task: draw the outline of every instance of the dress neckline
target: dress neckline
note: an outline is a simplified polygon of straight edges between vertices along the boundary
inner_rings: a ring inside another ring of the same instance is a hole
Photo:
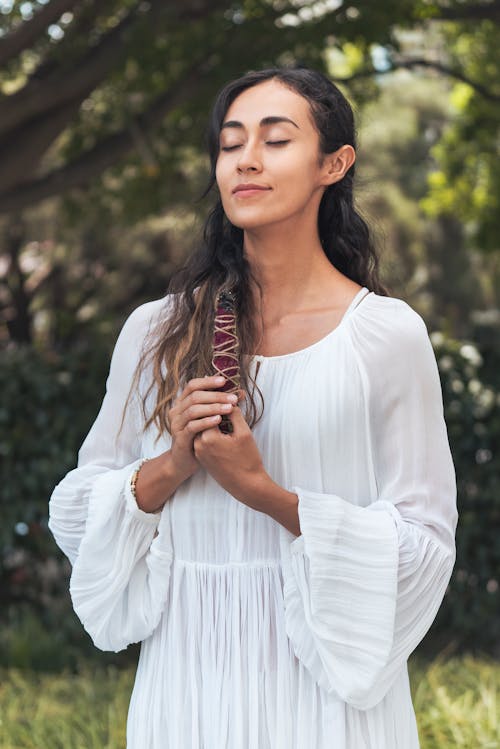
[[[266,361],[271,361],[285,359],[303,354],[319,346],[332,337],[340,330],[348,318],[352,313],[360,304],[363,299],[374,293],[363,286],[355,295],[346,309],[338,324],[324,336],[317,341],[301,349],[280,355],[268,356],[256,354],[249,356],[249,360],[261,362]]]

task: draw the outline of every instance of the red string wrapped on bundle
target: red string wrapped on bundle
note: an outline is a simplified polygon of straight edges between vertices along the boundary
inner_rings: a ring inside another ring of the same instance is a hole
[[[239,361],[239,341],[237,332],[236,309],[236,303],[234,293],[228,289],[224,289],[218,293],[216,300],[214,324],[212,360],[213,374],[220,374],[226,378],[226,382],[219,390],[231,393],[237,392],[240,384]],[[232,433],[232,424],[228,415],[224,414],[218,427],[224,434]]]

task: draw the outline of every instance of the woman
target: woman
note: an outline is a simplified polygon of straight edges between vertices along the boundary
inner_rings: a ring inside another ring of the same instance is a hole
[[[216,100],[211,124],[210,153],[218,197],[206,225],[203,245],[174,279],[166,298],[140,305],[126,321],[116,344],[101,410],[80,451],[78,465],[55,489],[50,502],[50,529],[73,565],[70,588],[75,610],[97,647],[116,652],[139,640],[142,644],[127,726],[128,749],[413,749],[419,745],[407,674],[407,659],[431,625],[445,593],[455,560],[456,487],[436,362],[423,319],[405,301],[389,297],[377,276],[377,260],[366,226],[352,205],[355,146],[352,110],[340,91],[321,74],[304,69],[254,71],[224,88]],[[241,389],[231,398],[211,369],[215,303],[220,289],[231,289],[236,299]],[[223,433],[218,422],[228,414],[233,433]]]

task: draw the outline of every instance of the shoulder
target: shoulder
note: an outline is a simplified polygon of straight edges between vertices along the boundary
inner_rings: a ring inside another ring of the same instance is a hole
[[[152,323],[160,321],[168,313],[172,306],[174,297],[174,294],[168,294],[160,298],[143,303],[134,309],[125,320],[124,326],[134,327],[139,327],[143,326],[149,327]]]
[[[168,313],[172,302],[172,295],[166,295],[161,298],[143,303],[135,308],[126,318],[118,334],[112,353],[112,368],[123,368],[128,371],[130,367],[135,367],[142,353],[151,341],[150,336],[154,336],[154,331]]]
[[[401,298],[383,296],[372,292],[364,298],[355,310],[351,318],[351,332],[355,350],[371,370],[396,364],[399,371],[411,368],[415,362],[424,359],[432,362],[434,355],[426,322],[420,314]]]
[[[355,309],[353,320],[356,329],[360,332],[364,332],[381,340],[386,340],[388,344],[396,342],[400,343],[404,340],[429,337],[426,323],[422,316],[403,299],[395,297],[383,296],[370,292]]]
[[[121,381],[130,379],[150,340],[149,336],[168,313],[172,300],[172,295],[167,295],[162,298],[146,302],[136,307],[128,316],[122,326],[116,340],[111,359],[109,387],[117,386]]]
[[[419,328],[426,327],[425,321],[421,315],[402,298],[380,295],[372,292],[367,295],[359,306],[360,311],[365,313],[364,317],[365,321],[371,319],[377,324],[382,324],[391,325],[396,328],[407,327],[414,327]]]
[[[126,342],[130,344],[138,344],[142,343],[150,331],[166,317],[171,309],[174,295],[168,294],[158,299],[149,301],[136,307],[128,316],[123,324],[118,337],[117,345]]]

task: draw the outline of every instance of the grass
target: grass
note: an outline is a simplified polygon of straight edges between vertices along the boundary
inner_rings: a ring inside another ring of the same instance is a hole
[[[133,680],[133,670],[83,668],[79,674],[40,674],[12,669],[0,671],[0,749],[125,749],[126,716]],[[418,721],[422,749],[500,749],[500,712],[498,698],[500,679],[500,663],[466,656],[434,661],[428,665],[416,659],[410,662],[410,669],[413,699]]]
[[[125,749],[126,716],[133,680],[132,669],[122,671],[112,667],[99,670],[84,669],[77,675],[64,672],[60,674],[42,674],[11,669],[0,672],[0,749]]]
[[[422,749],[451,749],[457,747],[467,749],[500,749],[500,663],[493,661],[466,656],[461,658],[455,657],[445,660],[438,659],[427,665],[418,662],[410,662],[410,674],[413,698]]]

